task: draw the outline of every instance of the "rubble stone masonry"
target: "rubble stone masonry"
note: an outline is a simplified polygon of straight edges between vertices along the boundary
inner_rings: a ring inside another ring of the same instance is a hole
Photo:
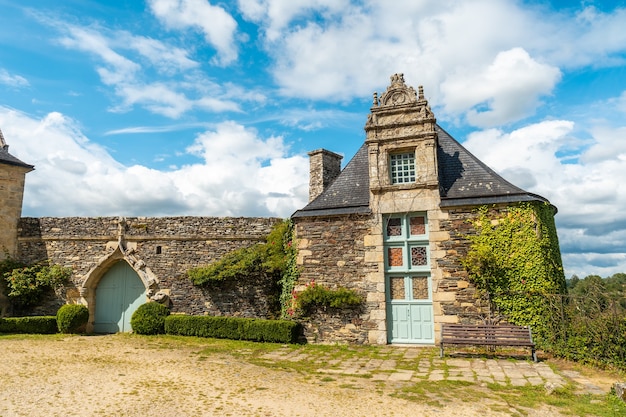
[[[172,301],[172,311],[176,313],[242,316],[247,317],[267,317],[272,313],[270,292],[274,291],[272,282],[258,282],[262,277],[252,277],[245,282],[224,283],[213,287],[195,287],[185,273],[191,268],[209,264],[231,251],[263,242],[273,225],[281,220],[274,218],[165,217],[159,218],[138,217],[126,218],[108,217],[88,218],[76,217],[58,218],[44,217],[40,218],[21,218],[18,231],[19,259],[27,263],[48,259],[53,263],[73,268],[72,282],[58,298],[46,304],[49,311],[38,311],[37,314],[54,314],[59,306],[68,301],[75,301],[82,295],[78,293],[92,271],[117,249],[121,240],[123,246],[130,249],[125,259],[137,270],[148,270],[155,281],[150,292],[165,291]]]

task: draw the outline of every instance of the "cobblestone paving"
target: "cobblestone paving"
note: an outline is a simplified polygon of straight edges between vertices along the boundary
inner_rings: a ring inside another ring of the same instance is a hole
[[[514,358],[452,357],[448,356],[441,358],[431,349],[408,347],[385,347],[375,353],[377,357],[371,358],[361,354],[342,358],[331,350],[307,354],[289,349],[275,351],[261,356],[263,360],[309,361],[320,365],[317,371],[321,373],[354,376],[369,376],[375,381],[406,382],[435,381],[463,381],[479,384],[495,384],[517,386],[551,386],[556,389],[573,382],[579,393],[604,394],[603,390],[576,371],[555,371],[545,362],[534,363],[529,360]]]

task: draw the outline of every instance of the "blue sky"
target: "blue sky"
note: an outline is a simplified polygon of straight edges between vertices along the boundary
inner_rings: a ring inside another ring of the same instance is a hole
[[[346,163],[364,141],[363,129],[374,91],[383,92],[392,73],[401,72],[410,86],[422,85],[440,125],[496,171],[520,187],[546,197],[560,209],[556,219],[567,276],[626,272],[626,95],[626,5],[624,1],[402,0],[245,0],[216,2],[212,0],[102,0],[16,1],[0,0],[0,126],[12,154],[37,167],[27,178],[23,216],[152,216],[175,215],[239,216],[288,216],[308,201],[308,151],[322,147],[343,154]]]

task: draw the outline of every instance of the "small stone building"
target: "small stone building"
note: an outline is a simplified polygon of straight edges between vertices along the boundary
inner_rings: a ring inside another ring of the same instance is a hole
[[[406,85],[402,74],[394,74],[387,90],[381,95],[374,94],[373,104],[365,126],[365,142],[344,169],[340,170],[341,156],[323,149],[310,153],[310,203],[293,214],[299,246],[299,261],[302,271],[298,290],[311,281],[330,288],[348,287],[366,296],[365,307],[351,314],[338,311],[317,315],[307,326],[307,338],[318,341],[341,340],[359,343],[383,344],[392,343],[435,344],[440,323],[479,320],[487,311],[478,298],[461,261],[468,248],[467,236],[474,232],[470,220],[476,218],[477,207],[489,205],[496,214],[522,202],[550,204],[545,198],[525,191],[508,182],[475,157],[439,126],[420,87],[418,92]]]
[[[310,152],[310,202],[292,215],[297,239],[300,276],[295,291],[301,291],[312,281],[332,289],[344,286],[361,294],[365,301],[357,310],[321,309],[305,320],[305,336],[312,342],[435,344],[441,322],[477,321],[487,313],[461,262],[468,250],[468,236],[475,232],[471,220],[477,218],[478,207],[488,206],[496,218],[512,207],[522,203],[550,205],[546,198],[526,192],[503,179],[464,148],[438,125],[420,86],[418,92],[405,84],[402,74],[394,74],[385,93],[376,95],[365,125],[365,142],[342,171],[340,155],[323,149]],[[276,282],[251,279],[215,288],[194,287],[185,273],[191,268],[209,264],[233,250],[261,242],[280,219],[263,218],[172,217],[168,218],[65,217],[20,218],[25,174],[34,168],[9,154],[8,147],[0,133],[0,261],[8,256],[29,264],[43,260],[72,268],[72,281],[56,298],[31,314],[53,314],[65,302],[87,304],[90,314],[88,329],[103,332],[128,331],[133,310],[149,299],[170,303],[174,313],[262,317],[271,317],[277,294]],[[0,285],[0,306],[5,316],[7,300]]]
[[[35,168],[31,165],[27,164],[12,155],[8,151],[9,148],[0,130],[0,244],[0,260],[10,257],[15,257],[17,253],[16,231],[21,214],[25,179],[26,174]]]

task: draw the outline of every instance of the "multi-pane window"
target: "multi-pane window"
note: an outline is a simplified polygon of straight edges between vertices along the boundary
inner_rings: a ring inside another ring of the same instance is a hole
[[[427,223],[425,214],[417,213],[402,215],[394,215],[384,218],[384,238],[386,243],[385,253],[386,267],[390,270],[414,270],[427,271],[429,268],[429,258],[427,227]]]
[[[390,155],[390,165],[391,183],[395,184],[414,183],[416,179],[415,161],[415,157],[414,153],[403,153],[401,154],[394,154]]]

